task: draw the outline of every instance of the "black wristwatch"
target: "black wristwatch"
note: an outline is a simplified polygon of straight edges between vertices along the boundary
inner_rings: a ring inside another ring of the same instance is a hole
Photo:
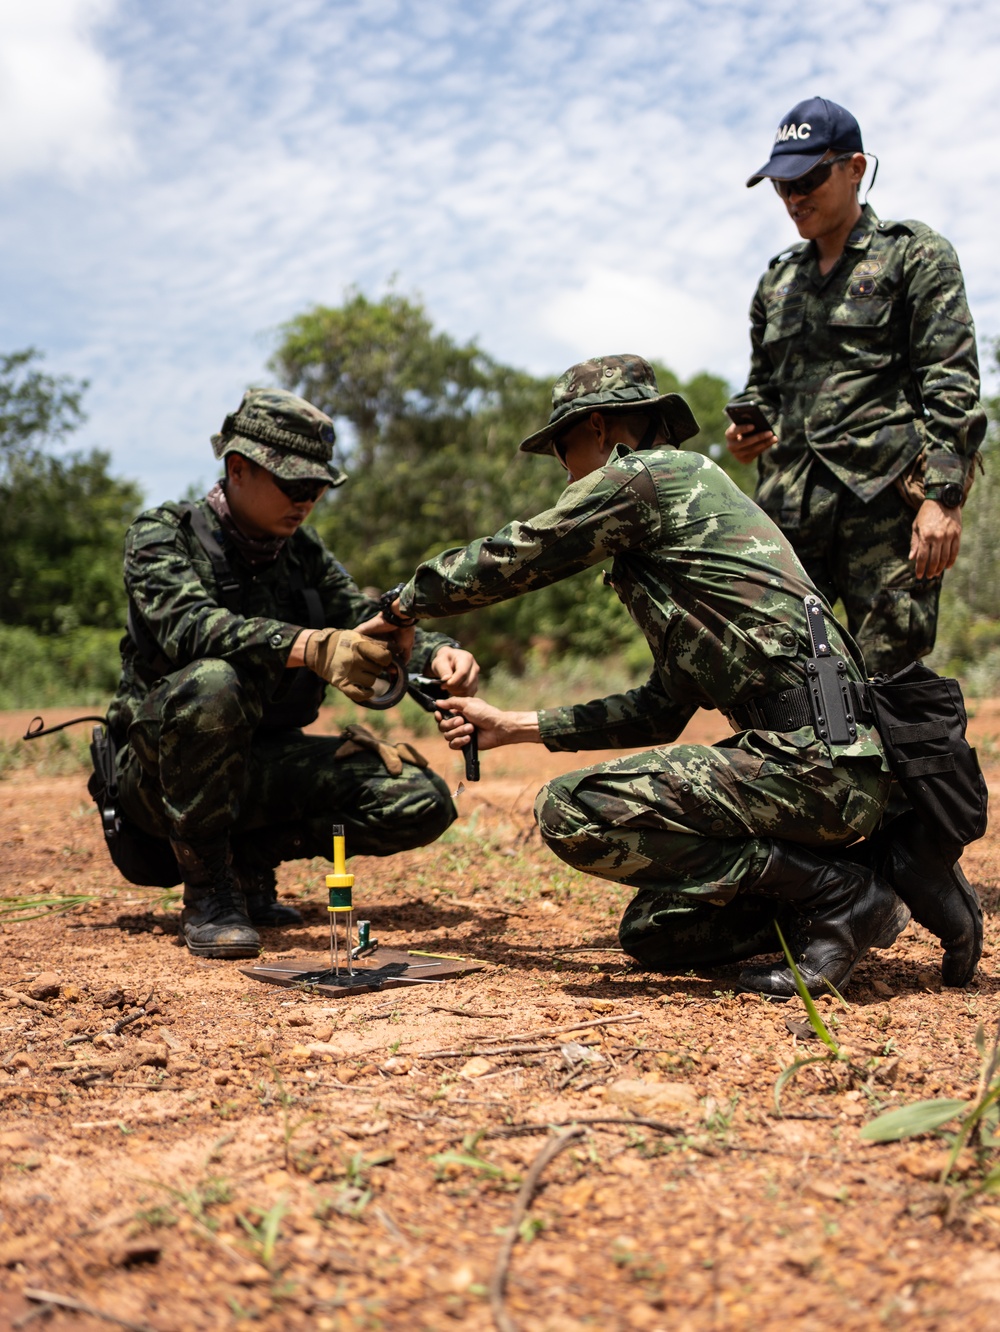
[[[942,485],[930,488],[938,493],[928,496],[936,501],[946,508],[952,509],[960,506],[963,498],[963,486],[956,482],[949,482]]]
[[[392,625],[401,628],[409,628],[414,626],[417,622],[415,617],[403,618],[392,610],[392,606],[405,586],[404,581],[383,593],[379,599],[379,608],[383,618]]]

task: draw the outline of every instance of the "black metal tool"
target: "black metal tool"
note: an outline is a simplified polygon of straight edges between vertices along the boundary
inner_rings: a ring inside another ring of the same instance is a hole
[[[440,680],[436,678],[422,675],[410,675],[409,680],[408,692],[413,699],[428,712],[440,712],[445,716],[451,715],[448,710],[442,703],[448,700],[449,694]],[[464,756],[466,780],[473,782],[480,780],[480,769],[477,731],[474,726],[469,744],[462,751]]]

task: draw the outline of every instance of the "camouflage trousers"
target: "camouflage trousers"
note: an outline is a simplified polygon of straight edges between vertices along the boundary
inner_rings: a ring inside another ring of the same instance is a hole
[[[261,703],[229,664],[208,658],[164,678],[144,700],[117,760],[123,812],[147,833],[199,845],[231,834],[235,855],[243,847],[246,860],[276,864],[283,860],[331,854],[331,824],[344,824],[348,853],[381,856],[433,842],[455,818],[457,814],[445,784],[434,772],[404,762],[400,777],[389,776],[377,754],[367,751],[336,758],[343,737],[308,735],[299,730],[260,730]]]
[[[877,758],[852,758],[824,764],[796,754],[787,737],[780,745],[766,733],[743,732],[712,747],[684,744],[652,750],[567,774],[545,785],[534,808],[542,838],[555,854],[577,869],[639,889],[620,922],[620,942],[627,953],[656,970],[675,971],[736,960],[776,948],[774,903],[736,894],[743,879],[765,868],[772,838],[833,851],[873,832],[882,813],[891,779]]]
[[[793,482],[783,486],[780,472],[762,485],[757,501],[787,535],[813,582],[832,605],[840,598],[846,611],[847,627],[861,648],[869,674],[893,673],[930,652],[935,642],[941,578],[918,580],[908,557],[915,511],[904,502],[893,484],[865,503],[815,459]]]

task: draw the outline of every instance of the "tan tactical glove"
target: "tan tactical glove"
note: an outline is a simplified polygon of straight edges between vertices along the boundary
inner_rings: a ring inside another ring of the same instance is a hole
[[[389,774],[393,776],[401,775],[404,760],[420,768],[428,768],[428,760],[414,747],[405,742],[401,742],[395,745],[382,741],[364,726],[351,723],[344,730],[345,741],[334,754],[335,759],[343,758],[365,750],[369,750],[378,754]]]
[[[322,678],[339,689],[355,703],[371,699],[376,679],[388,673],[393,663],[392,652],[387,642],[348,630],[326,629],[313,633],[304,646],[304,661],[306,666]]]

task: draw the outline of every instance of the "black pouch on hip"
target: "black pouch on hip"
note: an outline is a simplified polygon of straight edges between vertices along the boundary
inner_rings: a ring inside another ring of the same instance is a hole
[[[90,748],[94,769],[88,782],[88,791],[99,809],[106,846],[116,868],[130,882],[141,886],[169,888],[180,884],[182,876],[169,841],[155,837],[135,827],[120,811],[115,761],[117,748],[107,727],[94,727]]]
[[[916,813],[939,831],[940,838],[963,846],[982,837],[987,827],[988,793],[975,750],[966,739],[967,714],[959,681],[938,675],[916,660],[894,676],[877,676],[867,684],[866,695],[891,769]]]

